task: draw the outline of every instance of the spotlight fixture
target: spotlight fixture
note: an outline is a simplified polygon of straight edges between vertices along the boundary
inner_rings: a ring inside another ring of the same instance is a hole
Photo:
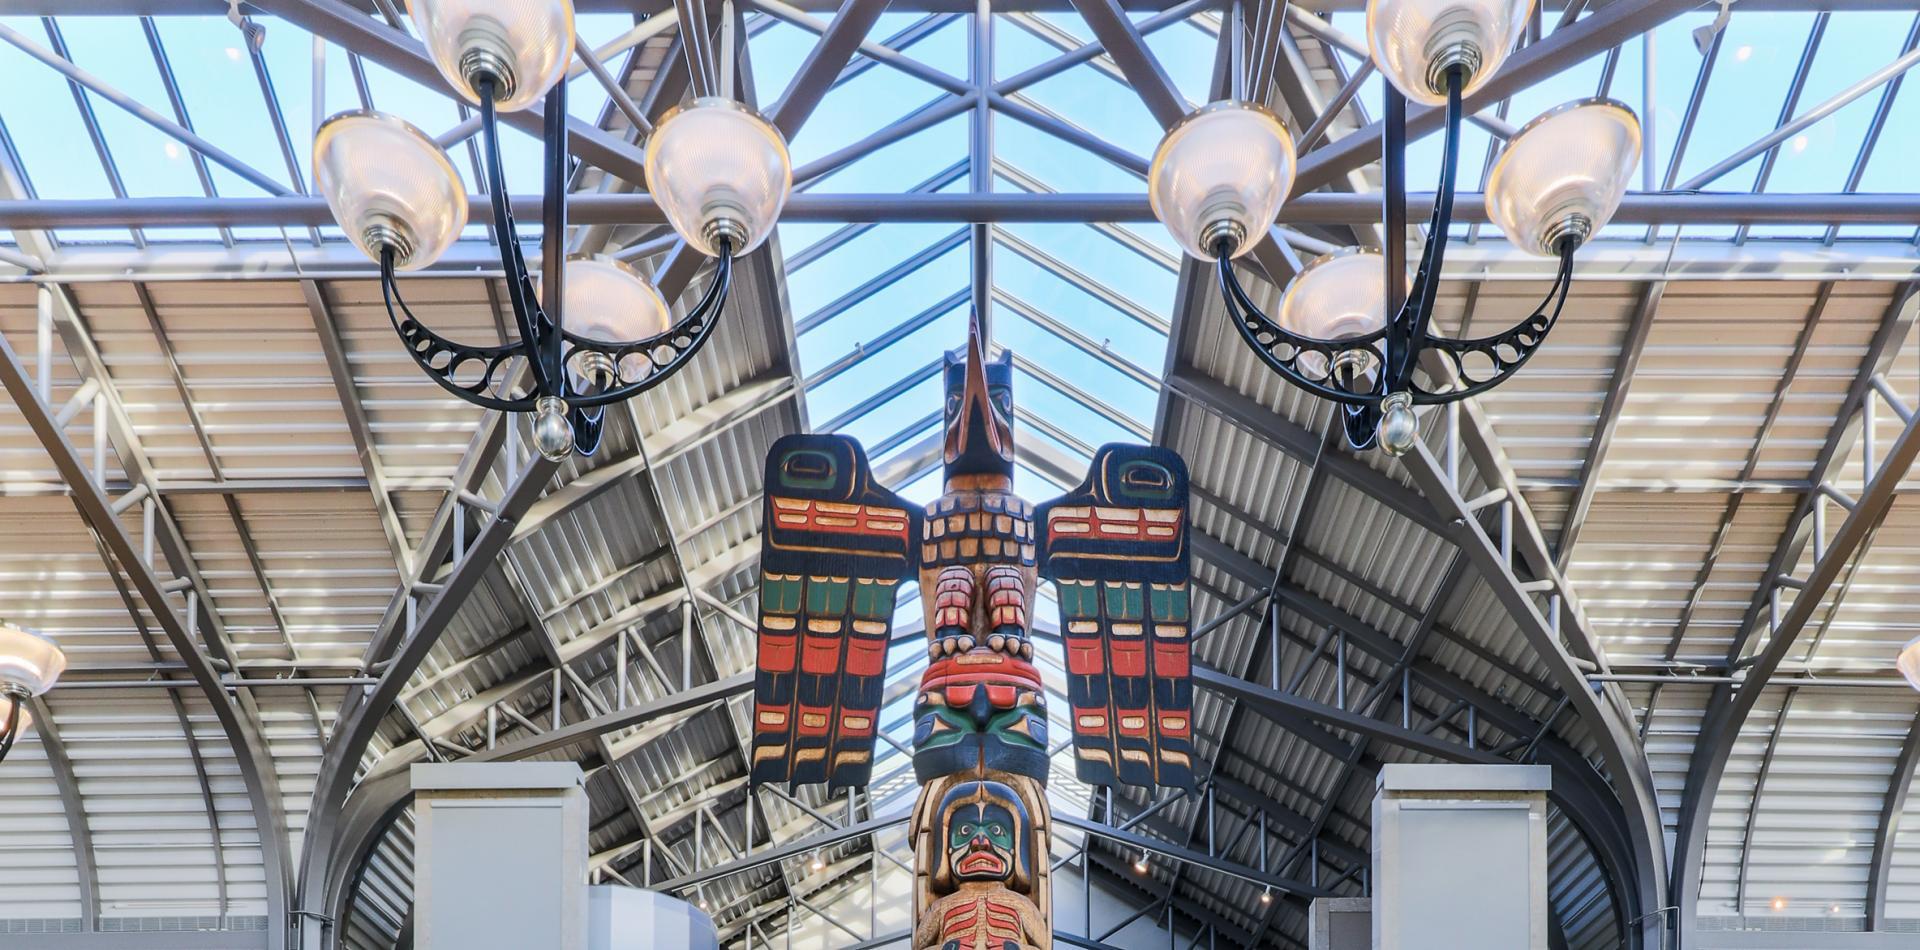
[[[1260,903],[1264,905],[1272,903],[1273,897],[1271,887],[1266,887],[1261,893],[1259,897]]]
[[[1638,160],[1642,137],[1635,113],[1617,101],[1595,98],[1571,102],[1534,119],[1509,141],[1486,182],[1488,216],[1520,251],[1559,259],[1558,275],[1535,312],[1502,332],[1470,340],[1436,336],[1430,329],[1455,200],[1463,101],[1495,74],[1513,47],[1533,7],[1532,0],[1369,0],[1367,24],[1371,59],[1401,96],[1445,109],[1445,137],[1438,186],[1425,246],[1409,279],[1400,255],[1353,249],[1314,261],[1286,287],[1277,319],[1262,312],[1242,286],[1231,263],[1264,241],[1294,185],[1297,157],[1292,136],[1276,116],[1258,104],[1224,100],[1202,107],[1167,129],[1148,173],[1152,210],[1188,254],[1216,264],[1225,311],[1245,341],[1271,370],[1299,388],[1343,406],[1346,439],[1357,450],[1379,445],[1392,456],[1410,451],[1420,435],[1414,405],[1454,402],[1487,391],[1511,376],[1539,349],[1561,312],[1571,285],[1573,255],[1616,211]],[[1382,140],[1388,208],[1405,208],[1406,124],[1389,120]],[[1429,352],[1458,377],[1458,385],[1414,375]]]
[[[1771,902],[1771,909],[1777,912],[1786,910],[1787,905],[1787,900],[1783,897],[1774,897]]]
[[[1133,868],[1137,874],[1145,874],[1149,872],[1148,855],[1143,851],[1136,859],[1133,864]]]
[[[823,856],[817,851],[813,855],[810,866],[811,870],[816,872],[824,870],[826,866]]]
[[[400,295],[396,274],[430,265],[453,244],[467,224],[467,188],[441,145],[399,117],[370,111],[343,112],[323,122],[314,139],[315,182],[350,241],[379,264],[386,310],[409,355],[440,387],[470,403],[501,411],[532,412],[534,446],[549,460],[592,454],[599,444],[603,408],[654,387],[684,366],[708,340],[729,292],[733,260],[765,242],[792,188],[791,160],[783,136],[770,123],[731,98],[697,98],[662,117],[645,145],[645,178],[672,228],[692,249],[717,260],[712,284],[676,325],[660,292],[633,269],[610,259],[566,259],[566,74],[574,49],[572,1],[413,0],[414,23],[440,73],[458,94],[479,107],[485,182],[518,340],[498,345],[471,345],[446,338],[416,319]],[[541,281],[537,287],[520,249],[500,156],[497,115],[529,107],[545,97]],[[528,371],[524,381],[514,369],[521,362]]]
[[[33,723],[26,700],[46,693],[65,670],[67,663],[64,653],[53,641],[39,634],[0,622],[0,760],[4,760],[16,741]]]

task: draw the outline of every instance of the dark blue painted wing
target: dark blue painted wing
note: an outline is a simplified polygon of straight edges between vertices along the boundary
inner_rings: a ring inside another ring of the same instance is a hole
[[[1057,584],[1066,657],[1078,776],[1089,783],[1193,788],[1189,611],[1188,474],[1182,457],[1165,448],[1109,444],[1097,452],[1087,481],[1073,491],[1036,509],[1040,574]]]
[[[917,508],[876,483],[859,442],[835,435],[790,435],[777,440],[767,457],[751,781],[861,787],[869,782],[897,589],[900,580],[915,576],[922,515]]]

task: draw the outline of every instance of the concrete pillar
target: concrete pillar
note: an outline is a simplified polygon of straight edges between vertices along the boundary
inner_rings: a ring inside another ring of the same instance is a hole
[[[1548,947],[1546,793],[1551,781],[1547,766],[1426,764],[1387,764],[1379,774],[1372,818],[1373,950],[1544,950]]]
[[[1308,927],[1308,950],[1373,950],[1370,911],[1371,900],[1367,898],[1318,898],[1311,903]]]
[[[415,798],[414,936],[417,950],[524,950],[535,947],[557,950],[586,950],[588,805],[582,770],[572,762],[518,762],[514,763],[438,763],[413,765],[411,775]]]

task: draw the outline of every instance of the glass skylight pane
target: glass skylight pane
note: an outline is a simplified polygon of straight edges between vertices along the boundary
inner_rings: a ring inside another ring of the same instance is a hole
[[[0,43],[0,75],[7,77],[7,93],[0,101],[0,118],[5,121],[30,183],[39,197],[46,199],[98,198],[111,194],[104,170],[92,156],[87,133],[64,77],[9,44]],[[44,47],[47,39],[37,19],[28,17],[3,17],[0,21]]]
[[[1843,192],[1885,87],[1871,91],[1781,144],[1766,190],[1773,192]],[[1900,56],[1913,15],[1909,12],[1865,12],[1831,18],[1795,113],[1801,115],[1858,82],[1861,78]],[[1826,226],[1816,225],[1754,227],[1755,235],[1817,237],[1825,234]]]
[[[969,115],[961,114],[856,159],[829,174],[802,185],[798,190],[828,193],[904,193],[933,177],[938,172],[967,157],[970,128]],[[835,148],[852,143],[835,143]],[[796,163],[797,172],[805,163]]]
[[[1107,192],[1140,193],[1145,191],[1144,178],[1110,163],[1104,158],[1033,128],[1022,122],[997,116],[994,125],[995,152],[1000,161],[1011,164],[1053,190],[1071,192]]]
[[[1144,158],[1149,157],[1159,141],[1161,128],[1139,97],[1128,85],[1097,70],[1090,64],[1082,64],[1026,88],[1023,92],[1043,109],[1105,141]]]
[[[1096,446],[1117,441],[1138,441],[1138,437],[1113,419],[1111,409],[1103,411],[1085,405],[1024,371],[1016,371],[1014,394],[1017,405],[1023,406],[1040,415],[1091,445]]]
[[[251,60],[239,31],[222,17],[163,17],[155,19],[175,81],[196,132],[252,167],[284,182],[287,178],[286,164]],[[275,21],[262,48],[287,124],[293,152],[305,182],[310,169],[312,134],[311,36]],[[261,189],[212,162],[209,169],[218,195],[259,196]]]
[[[919,368],[940,360],[943,354],[965,342],[970,306],[962,305],[947,310],[904,338],[877,350],[867,348],[860,363],[808,389],[807,406],[813,417],[822,421],[834,418],[874,392],[884,381],[896,378],[909,368]],[[939,407],[936,403],[922,411],[931,411]],[[884,328],[875,328],[876,334]]]
[[[88,95],[112,160],[129,195],[141,197],[198,195],[202,193],[188,147],[89,91]],[[122,92],[163,115],[171,116],[171,110],[155,63],[137,20],[124,18],[86,17],[60,20],[60,28],[75,63]],[[285,184],[285,168],[255,166],[257,171]],[[261,195],[260,188],[248,184],[242,194]],[[84,138],[67,146],[77,152]]]
[[[1145,36],[1145,42],[1177,89],[1186,99],[1197,105],[1208,103],[1215,53],[1218,46],[1217,37],[1199,26],[1200,19],[1196,16],[1179,23],[1172,24]],[[1150,13],[1135,18],[1144,20]]]
[[[1137,364],[1157,365],[1165,351],[1166,335],[1148,327],[1008,248],[996,247],[993,259],[995,284],[1025,303],[1052,315],[1096,345],[1101,346]]]
[[[1728,25],[1686,152],[1679,163],[1675,183],[1681,185],[1774,129],[1810,29],[1813,13],[1736,13]],[[1704,186],[1708,190],[1722,192],[1749,191],[1754,187],[1759,161],[1746,163]],[[1667,31],[1662,32],[1661,66],[1667,65]],[[1678,132],[1678,119],[1668,127],[1670,135]],[[1684,32],[1673,31],[1692,44]]]
[[[1164,323],[1167,318],[1166,309],[1172,300],[1177,280],[1177,271],[1126,246],[1116,239],[1089,226],[1077,223],[1006,224],[1002,230],[1029,243],[1044,248],[1049,255],[1158,317]]]

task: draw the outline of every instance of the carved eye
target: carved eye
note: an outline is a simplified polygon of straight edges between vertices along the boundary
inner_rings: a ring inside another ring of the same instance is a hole
[[[989,828],[990,834],[996,837],[1003,835],[1005,833],[1003,827],[996,823]]]
[[[960,407],[961,401],[960,396],[956,394],[948,397],[946,408],[946,414],[950,417],[957,415]]]

